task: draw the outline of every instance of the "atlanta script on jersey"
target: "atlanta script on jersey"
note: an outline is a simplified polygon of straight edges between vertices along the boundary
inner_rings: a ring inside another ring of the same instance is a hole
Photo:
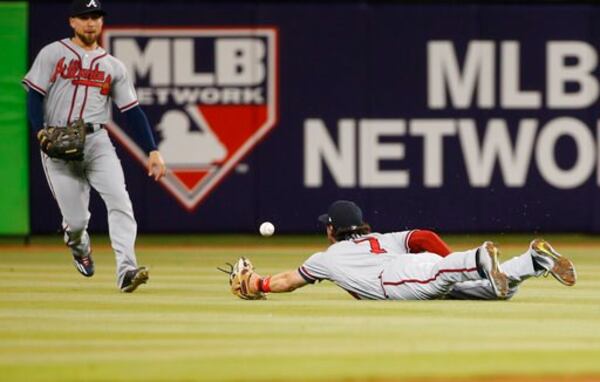
[[[100,47],[92,51],[87,51],[71,42],[70,39],[64,39],[50,44],[44,47],[37,56],[30,70],[26,75],[23,82],[26,86],[44,95],[45,99],[45,122],[47,126],[65,126],[78,119],[82,119],[87,123],[96,123],[105,124],[109,122],[111,109],[111,98],[115,103],[120,111],[126,111],[138,105],[136,93],[123,64]]]

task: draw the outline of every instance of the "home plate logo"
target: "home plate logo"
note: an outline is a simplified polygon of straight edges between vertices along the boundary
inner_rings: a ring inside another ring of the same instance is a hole
[[[149,29],[110,27],[103,32],[103,47],[124,63],[136,89],[139,101],[158,134],[157,144],[170,170],[161,183],[186,209],[191,210],[198,206],[275,125],[277,118],[277,30],[273,28],[169,28]],[[109,126],[111,134],[137,159],[145,166],[148,157],[134,140],[125,126],[121,127],[122,116],[115,115]]]

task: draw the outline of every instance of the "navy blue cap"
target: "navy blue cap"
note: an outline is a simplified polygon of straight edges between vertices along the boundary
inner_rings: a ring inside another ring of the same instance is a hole
[[[102,8],[101,4],[99,0],[75,0],[71,3],[70,12],[70,17],[80,16],[85,14],[92,13],[97,13],[103,16],[107,14]]]
[[[339,200],[332,203],[329,208],[327,213],[319,216],[318,220],[325,224],[332,224],[337,229],[351,228],[351,229],[364,224],[362,210],[354,202],[345,200]]]

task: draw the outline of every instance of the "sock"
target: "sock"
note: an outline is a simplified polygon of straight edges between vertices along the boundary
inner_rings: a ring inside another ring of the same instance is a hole
[[[477,270],[477,271],[479,275],[482,279],[487,279],[487,277],[484,272],[481,265],[480,264],[480,252],[478,248],[475,255],[476,260]]]
[[[536,260],[532,255],[532,261],[533,267],[536,272],[539,271],[544,271],[547,269],[543,267],[536,261]]]

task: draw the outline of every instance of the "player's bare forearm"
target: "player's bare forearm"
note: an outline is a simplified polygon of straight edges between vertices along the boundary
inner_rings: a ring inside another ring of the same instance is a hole
[[[305,286],[307,283],[305,279],[301,277],[297,270],[292,270],[277,274],[271,277],[270,286],[271,292],[277,293],[284,292],[290,292],[298,288]]]
[[[298,288],[305,286],[307,283],[305,279],[301,277],[297,270],[290,270],[273,275],[268,278],[268,292],[275,293],[291,292]],[[262,281],[263,288],[268,277],[263,277],[255,273],[250,280],[250,288],[254,291],[258,291],[261,286],[260,279],[264,280]]]

